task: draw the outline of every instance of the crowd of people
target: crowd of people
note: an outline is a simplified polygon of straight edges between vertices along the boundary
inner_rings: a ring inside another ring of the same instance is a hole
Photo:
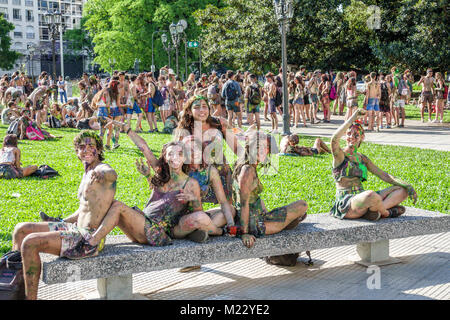
[[[357,91],[355,72],[332,74],[319,71],[305,74],[305,68],[288,75],[291,122],[297,126],[330,121],[332,113],[344,115],[344,106],[348,106],[344,122],[334,133],[329,146],[320,139],[316,140],[313,147],[299,146],[298,135],[284,136],[279,147],[273,135],[278,132],[278,116],[282,111],[280,99],[282,75],[265,74],[266,84],[260,85],[255,74],[228,71],[220,77],[213,72],[209,77],[204,73],[197,82],[193,74],[183,84],[169,68],[162,68],[157,80],[152,73],[128,74],[116,71],[106,83],[96,77],[85,74],[79,84],[80,98],[50,105],[49,99],[60,86],[49,82],[47,74],[41,77],[38,87],[27,96],[21,111],[16,97],[11,106],[21,117],[25,116],[41,131],[44,123],[51,127],[58,120],[61,126],[73,126],[83,130],[74,139],[75,151],[85,170],[78,193],[80,207],[75,213],[63,219],[41,214],[42,223],[18,223],[12,235],[13,249],[3,257],[18,255],[22,258],[27,299],[36,299],[40,270],[40,252],[76,259],[96,256],[102,249],[105,237],[118,226],[131,241],[152,246],[163,246],[183,237],[203,244],[211,236],[238,236],[246,247],[253,247],[258,237],[294,228],[307,217],[308,201],[303,199],[268,211],[261,196],[264,189],[257,168],[271,166],[271,155],[310,156],[331,154],[330,164],[336,187],[335,202],[329,213],[339,219],[365,219],[376,221],[382,218],[395,218],[406,212],[401,203],[409,197],[415,202],[418,196],[412,186],[377,167],[368,157],[358,151],[367,131],[380,129],[384,115],[388,125],[404,126],[404,103],[410,98],[409,73],[404,74],[405,81],[394,67],[390,75],[370,73],[363,93]],[[105,150],[118,148],[121,133],[134,143],[146,160],[136,160],[137,171],[146,178],[152,192],[145,208],[141,209],[115,200],[118,175],[112,167],[103,163]],[[28,175],[35,167],[20,168],[20,151],[17,147],[17,134],[7,134],[0,152],[0,172],[5,172],[4,177],[16,178]],[[141,136],[144,116],[152,133],[158,132],[157,112],[165,126],[160,130],[174,135],[172,141],[164,145],[158,159]],[[436,75],[436,83],[429,71],[419,82],[423,84],[422,105],[430,110],[434,95],[442,106],[438,92],[444,92],[442,76]],[[393,186],[380,191],[366,190],[362,187],[369,172]],[[223,153],[224,141],[238,158],[231,166]],[[272,123],[271,134],[261,130],[260,113]],[[246,131],[242,130],[243,112],[247,114],[246,120],[250,126]],[[364,94],[364,107],[358,107],[358,94]],[[203,204],[217,204],[215,208],[204,211]],[[344,135],[346,140],[345,148],[338,143]],[[317,116],[320,107],[323,113],[322,120]],[[131,120],[135,113],[136,121],[133,129]],[[277,257],[272,257],[271,262],[276,264]],[[383,87],[388,87],[386,98]],[[63,93],[59,99],[67,98]]]

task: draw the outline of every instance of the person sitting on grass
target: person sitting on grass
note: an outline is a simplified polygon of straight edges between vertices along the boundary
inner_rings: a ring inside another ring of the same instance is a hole
[[[280,143],[280,155],[308,156],[311,156],[319,154],[327,153],[331,153],[330,149],[327,146],[320,138],[316,139],[313,147],[311,148],[303,146],[299,146],[299,137],[295,134],[291,134],[291,135],[283,137]]]
[[[370,220],[375,221],[381,218],[394,218],[402,215],[405,211],[405,207],[398,205],[409,197],[416,203],[417,195],[413,187],[409,184],[385,172],[379,168],[366,156],[357,151],[364,139],[364,130],[360,123],[354,123],[359,117],[363,117],[367,112],[362,109],[358,109],[351,118],[338,128],[332,137],[331,144],[331,148],[333,156],[333,167],[332,171],[336,184],[336,199],[330,213],[334,217],[341,219],[345,218],[350,219],[364,218]],[[370,172],[382,180],[393,185],[393,186],[376,192],[371,190],[365,191],[361,182],[367,181],[367,172]],[[340,138],[346,133],[347,144],[342,150],[340,146]]]
[[[41,269],[41,262],[39,253],[47,253],[72,259],[77,259],[97,256],[103,245],[90,245],[89,241],[101,223],[112,203],[116,192],[116,186],[117,174],[113,168],[107,164],[103,163],[103,144],[98,135],[92,131],[82,131],[74,139],[74,145],[77,155],[84,167],[84,174],[78,192],[80,203],[78,210],[73,214],[63,220],[48,217],[44,214],[40,215],[46,222],[28,222],[16,224],[13,234],[13,250],[21,252],[26,295],[27,299],[37,300],[39,280]]]
[[[9,101],[7,105],[7,108],[3,109],[2,114],[1,112],[2,124],[5,125],[9,125],[15,118],[19,117],[20,111],[14,101]]]
[[[95,245],[111,231],[117,225],[131,241],[152,246],[163,246],[172,244],[174,238],[181,239],[196,231],[189,239],[196,242],[205,242],[209,235],[219,235],[223,233],[222,229],[215,226],[207,214],[203,212],[199,185],[197,181],[187,175],[188,169],[185,163],[185,150],[181,142],[170,142],[164,145],[159,159],[156,158],[143,138],[130,129],[128,124],[116,121],[112,121],[114,125],[121,126],[130,138],[144,155],[147,165],[141,160],[136,160],[136,165],[139,172],[146,177],[150,187],[153,191],[146,206],[142,211],[135,207],[131,208],[119,201],[114,201],[106,217],[98,231],[93,237],[91,244]],[[155,176],[151,175],[150,167],[155,172]]]
[[[9,134],[4,137],[3,142],[2,149],[0,149],[0,178],[7,179],[21,178],[29,176],[35,172],[39,168],[35,165],[28,166],[21,169],[21,152],[18,146],[18,137],[14,134]]]
[[[302,200],[297,201],[282,207],[276,208],[270,211],[267,210],[260,196],[263,190],[263,186],[258,176],[257,168],[261,165],[270,163],[269,156],[270,153],[276,153],[277,149],[276,144],[271,136],[257,131],[251,131],[246,135],[245,148],[245,156],[238,159],[233,171],[233,202],[236,209],[236,213],[235,222],[239,229],[238,236],[240,236],[244,245],[249,248],[253,247],[257,237],[278,233],[283,230],[295,228],[300,222],[306,218],[306,212],[308,207],[306,202]]]

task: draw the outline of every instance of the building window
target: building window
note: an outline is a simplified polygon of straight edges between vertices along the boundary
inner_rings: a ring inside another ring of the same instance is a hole
[[[18,31],[15,31],[14,33],[14,37],[17,38],[22,38],[23,37],[23,33]]]
[[[34,22],[34,20],[33,11],[31,10],[25,10],[26,16],[26,21],[29,22]]]
[[[15,5],[16,5],[20,6],[21,4],[21,0],[12,0],[12,4]]]
[[[46,28],[40,28],[40,40],[49,40],[49,38],[48,29]]]
[[[33,0],[25,0],[25,6],[32,7],[34,6]]]
[[[22,48],[22,42],[15,42],[14,45],[16,48]]]
[[[0,4],[8,4],[8,0],[0,0]],[[3,9],[3,8],[2,7],[2,9]]]
[[[0,15],[4,15],[3,16],[7,21],[8,17],[8,9],[3,7],[0,7]]]
[[[40,10],[47,11],[48,7],[48,2],[44,0],[38,0],[38,9]]]
[[[13,9],[13,19],[16,20],[22,20],[22,18],[21,14],[20,9]]]

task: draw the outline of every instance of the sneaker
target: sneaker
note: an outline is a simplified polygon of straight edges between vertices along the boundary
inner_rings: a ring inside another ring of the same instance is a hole
[[[386,129],[391,129],[391,126],[390,125],[386,125]]]
[[[199,229],[196,230],[186,236],[187,239],[198,243],[204,243],[208,240],[209,236],[207,232]]]
[[[397,127],[399,127],[403,128],[405,126],[402,124]]]
[[[428,120],[429,123],[432,122],[430,118]]]
[[[120,145],[118,144],[114,144],[112,149],[116,149],[120,147]]]
[[[379,129],[383,129],[384,128],[382,124],[380,127],[379,125]]]
[[[159,133],[158,129],[156,128],[154,131],[154,132]]]
[[[443,120],[442,119],[438,122],[443,123]]]
[[[375,131],[378,132],[379,132],[379,127],[375,127]]]
[[[439,122],[439,120],[435,119],[430,122],[435,123]]]
[[[148,133],[153,133],[155,131],[153,130],[148,130]]]
[[[109,145],[105,145],[105,149],[107,150],[111,150],[111,146]]]
[[[425,122],[423,117],[422,119],[421,117],[421,122],[424,123]]]

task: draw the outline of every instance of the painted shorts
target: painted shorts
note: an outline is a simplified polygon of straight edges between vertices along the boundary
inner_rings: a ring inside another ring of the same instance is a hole
[[[98,246],[90,246],[87,241],[94,233],[96,229],[80,228],[75,224],[63,222],[49,222],[48,225],[50,231],[59,231],[61,236],[61,247],[60,256],[65,257],[71,259],[78,259],[96,256],[103,248],[105,239],[102,240]]]
[[[258,237],[264,236],[266,231],[266,227],[265,222],[283,222],[286,220],[287,212],[287,206],[276,208],[269,212],[264,212],[262,206],[261,198],[259,198],[254,202],[249,204],[249,214],[248,233]],[[240,210],[237,210],[235,221],[236,225],[240,225],[240,218],[241,214]]]
[[[16,168],[16,167],[10,164],[0,164],[0,179],[9,179],[22,178],[22,172]]]
[[[98,112],[98,117],[106,117],[104,118],[108,117],[108,112],[107,107],[99,107]]]
[[[252,113],[258,113],[260,112],[260,108],[259,105],[254,105],[249,102],[248,101],[247,108],[247,112]]]
[[[422,102],[427,103],[427,102],[431,104],[432,102],[433,104],[433,95],[431,91],[426,91],[422,92]]]
[[[336,190],[336,197],[335,202],[333,206],[330,211],[330,215],[331,215],[339,219],[343,219],[350,209],[351,207],[351,201],[355,195],[362,193],[365,190],[362,188],[354,187],[354,188],[343,190]],[[380,194],[380,191],[375,192]]]
[[[137,211],[145,217],[144,231],[147,241],[148,245],[153,246],[165,246],[173,244],[172,236],[173,238],[173,228],[178,224],[180,217],[179,217],[174,221],[170,221],[170,219],[161,219],[161,217],[155,216],[148,216],[141,210],[136,206],[132,208]]]

